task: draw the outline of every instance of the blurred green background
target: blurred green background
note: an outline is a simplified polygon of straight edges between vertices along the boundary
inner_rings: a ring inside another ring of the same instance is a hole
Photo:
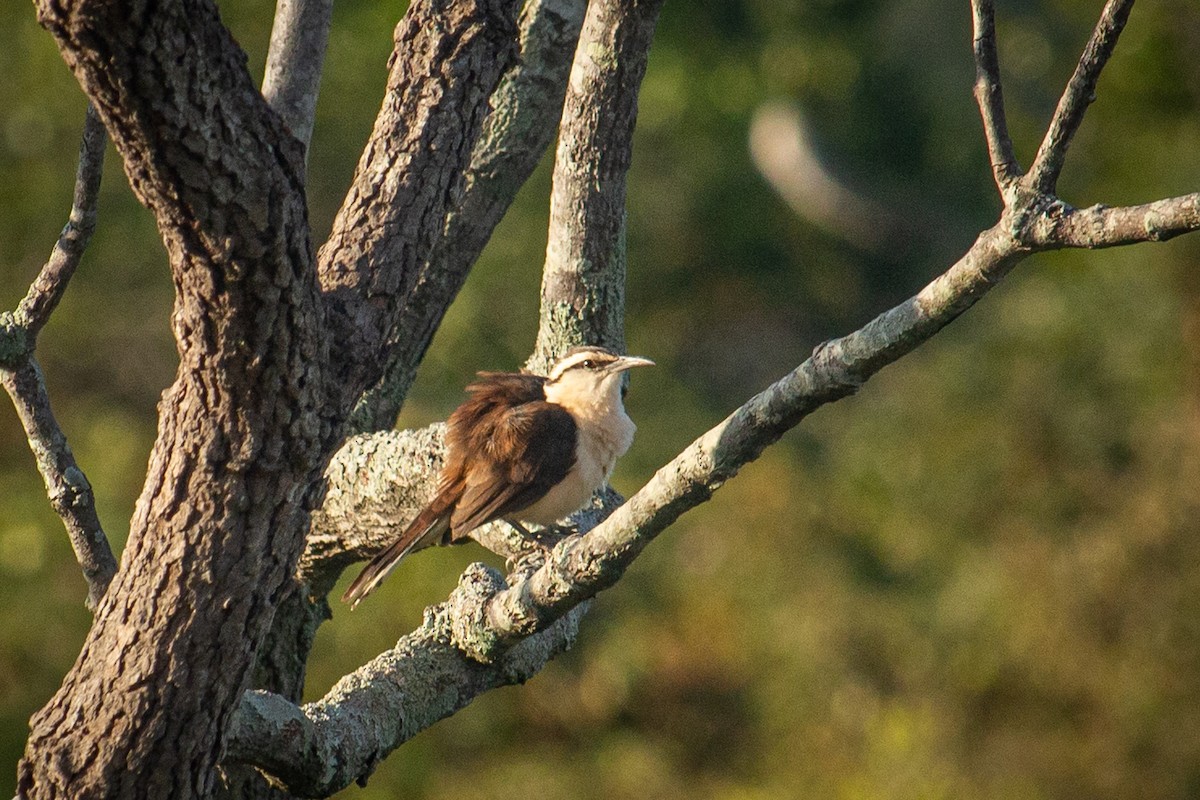
[[[937,340],[874,379],[859,396],[820,411],[662,537],[588,616],[577,647],[524,687],[496,691],[393,754],[357,798],[484,798],[1194,798],[1200,796],[1200,430],[1196,399],[1200,346],[1200,237],[1160,245],[1035,257]],[[644,88],[629,193],[629,348],[661,365],[635,375],[628,403],[641,432],[614,481],[626,493],[740,402],[804,359],[816,343],[854,328],[944,270],[999,213],[971,91],[970,18],[966,0],[673,0],[666,4]],[[123,543],[154,432],[156,400],[173,375],[170,280],[151,217],[133,199],[110,151],[95,241],[39,349],[52,398],[117,548]],[[1074,205],[1135,203],[1197,190],[1200,172],[1200,9],[1190,0],[1137,5],[1070,156],[1060,193]],[[51,695],[75,657],[89,622],[81,578],[6,399],[0,421],[0,797],[9,797],[30,714]],[[0,18],[0,308],[14,308],[66,218],[84,100],[28,4],[6,4]],[[400,425],[443,419],[476,369],[516,368],[532,347],[550,184],[546,162],[520,196],[436,339]],[[339,0],[312,152],[310,209],[317,242],[324,237],[377,109],[398,4]],[[1025,164],[1100,9],[1099,0],[1025,0],[997,4],[1010,125]],[[781,100],[803,109],[815,153],[846,189],[885,209],[898,234],[884,246],[866,246],[787,206],[755,169],[747,140],[756,109]],[[471,544],[416,557],[353,616],[340,607],[322,631],[308,677],[312,697],[418,624],[422,606],[445,598],[462,566],[486,555]],[[222,12],[260,74],[273,4],[223,2]]]

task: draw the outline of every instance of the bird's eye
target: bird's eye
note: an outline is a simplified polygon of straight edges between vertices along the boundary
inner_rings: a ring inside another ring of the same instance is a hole
[[[582,362],[581,366],[587,369],[592,369],[597,365],[592,359],[587,359]]]

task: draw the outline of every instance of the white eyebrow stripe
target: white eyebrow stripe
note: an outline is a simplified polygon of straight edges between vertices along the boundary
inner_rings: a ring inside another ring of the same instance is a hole
[[[586,350],[574,354],[565,360],[556,364],[548,377],[548,381],[553,382],[557,380],[567,371],[589,360],[608,363],[616,360],[616,357],[602,351],[590,351]]]

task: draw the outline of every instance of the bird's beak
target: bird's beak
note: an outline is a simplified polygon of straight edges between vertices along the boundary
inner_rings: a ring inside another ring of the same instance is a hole
[[[656,364],[649,359],[636,356],[622,356],[612,364],[611,369],[614,372],[620,372],[634,367],[645,366],[653,366]]]

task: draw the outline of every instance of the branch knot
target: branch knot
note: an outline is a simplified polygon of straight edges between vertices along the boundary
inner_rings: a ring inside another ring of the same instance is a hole
[[[446,610],[450,620],[450,634],[452,644],[472,660],[482,664],[492,664],[507,648],[495,628],[488,624],[488,605],[492,598],[507,587],[504,577],[496,570],[484,564],[477,562],[468,566],[460,578],[458,586],[451,595],[446,604]]]

